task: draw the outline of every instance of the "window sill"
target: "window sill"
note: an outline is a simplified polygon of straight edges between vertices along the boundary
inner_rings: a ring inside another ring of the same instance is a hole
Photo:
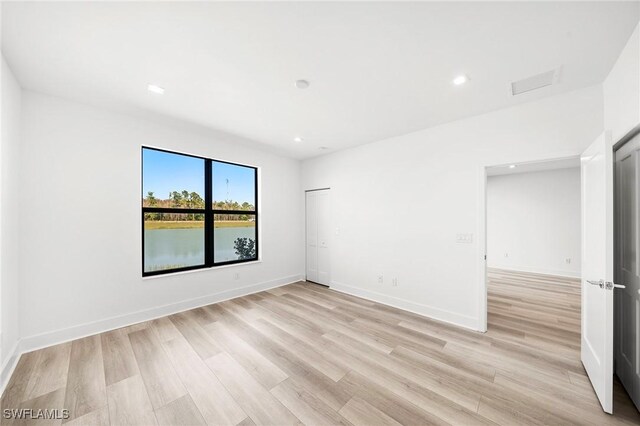
[[[189,274],[205,272],[214,270],[218,270],[235,267],[240,267],[249,265],[253,265],[257,264],[262,263],[261,259],[257,260],[226,265],[222,265],[205,268],[196,269],[185,271],[174,272],[170,272],[163,274],[141,277],[143,281],[146,280],[158,279],[163,278],[176,276],[185,274]]]

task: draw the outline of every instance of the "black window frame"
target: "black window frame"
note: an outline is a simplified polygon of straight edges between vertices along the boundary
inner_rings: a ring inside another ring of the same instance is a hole
[[[143,145],[141,149],[141,194],[144,201],[144,149],[151,150],[204,160],[204,209],[178,208],[152,207],[145,207],[143,200],[141,204],[142,264],[142,277],[162,275],[202,269],[208,269],[217,267],[258,261],[260,257],[259,248],[259,226],[258,185],[258,167],[215,159]],[[146,213],[171,213],[204,214],[204,256],[205,262],[201,265],[197,265],[153,271],[145,271],[145,217]],[[255,244],[256,254],[255,258],[234,260],[222,262],[216,262],[214,257],[215,249],[214,237],[215,227],[215,214],[241,214],[254,216],[255,230]],[[254,210],[225,210],[213,208],[213,162],[229,164],[254,170]]]

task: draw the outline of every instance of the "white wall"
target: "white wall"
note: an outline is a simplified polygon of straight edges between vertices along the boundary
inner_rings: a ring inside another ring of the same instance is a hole
[[[0,390],[5,381],[15,359],[13,357],[19,337],[18,297],[19,283],[18,256],[19,190],[19,169],[21,90],[12,72],[2,56],[0,89],[1,97],[1,112],[0,125],[1,131],[0,154],[0,333],[1,337],[0,346]]]
[[[567,276],[579,277],[581,270],[580,262],[581,248],[581,176],[579,167],[572,168],[491,176],[487,180],[487,263],[489,267]],[[570,263],[566,263],[566,258],[570,259]]]
[[[331,187],[333,228],[340,230],[332,243],[332,287],[475,329],[482,329],[484,321],[480,314],[483,295],[480,274],[483,250],[478,243],[478,235],[482,226],[480,211],[484,166],[566,157],[577,155],[601,133],[603,128],[603,103],[601,86],[596,86],[535,102],[478,116],[305,161],[302,168],[304,189]],[[458,233],[474,234],[473,243],[456,243]],[[398,277],[398,287],[391,286],[392,277]],[[384,274],[384,284],[378,284],[376,277]]]
[[[638,25],[620,55],[611,71],[603,84],[604,102],[604,115],[605,129],[611,132],[611,142],[615,143],[629,131],[640,123],[640,25]]]
[[[20,191],[21,237],[20,255],[21,277],[20,311],[21,333],[25,347],[30,348],[130,323],[299,279],[303,271],[303,215],[299,177],[299,162],[247,147],[239,138],[194,128],[170,126],[158,120],[141,119],[57,98],[25,91],[23,95],[23,138]],[[259,166],[261,179],[261,263],[214,269],[146,279],[141,279],[140,178],[142,144],[236,162]],[[239,281],[232,278],[236,272],[240,274]]]

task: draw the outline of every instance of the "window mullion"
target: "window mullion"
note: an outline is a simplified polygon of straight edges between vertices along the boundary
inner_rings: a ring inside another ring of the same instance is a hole
[[[212,160],[208,159],[205,162],[205,241],[205,263],[208,267],[213,266],[214,241],[213,234],[214,221],[212,206],[213,197],[212,192]]]

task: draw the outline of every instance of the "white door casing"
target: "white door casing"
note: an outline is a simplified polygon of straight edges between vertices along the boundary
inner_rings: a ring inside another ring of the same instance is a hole
[[[613,359],[613,289],[607,289],[606,282],[613,282],[613,170],[612,151],[603,133],[584,152],[581,157],[582,223],[582,292],[581,351],[581,359],[604,411],[608,413],[612,413]]]

